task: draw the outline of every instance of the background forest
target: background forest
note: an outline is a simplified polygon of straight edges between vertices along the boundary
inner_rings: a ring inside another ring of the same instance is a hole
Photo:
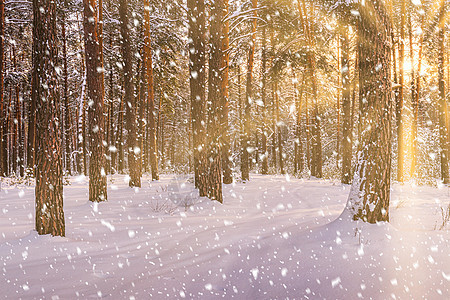
[[[202,195],[221,201],[221,188],[211,188],[222,176],[222,170],[209,171],[208,182],[201,183],[206,170],[223,169],[223,183],[249,179],[249,172],[268,174],[288,174],[299,177],[338,178],[344,183],[351,183],[364,124],[361,120],[370,108],[364,108],[365,98],[360,91],[363,80],[358,72],[359,54],[357,25],[350,22],[325,1],[254,0],[250,1],[109,1],[65,1],[47,8],[41,7],[43,16],[52,8],[56,15],[54,65],[56,110],[48,122],[57,124],[54,137],[60,144],[63,175],[88,174],[98,191],[90,195],[92,201],[106,200],[106,193],[95,179],[111,173],[130,174],[130,186],[139,186],[142,172],[152,172],[152,179],[159,179],[159,173],[195,173],[195,182]],[[442,1],[398,0],[384,3],[391,27],[390,64],[393,96],[387,116],[392,123],[392,170],[390,177],[399,182],[411,180],[420,184],[448,183],[448,99],[446,91],[450,86],[450,60],[448,32],[448,2]],[[33,25],[33,3],[26,1],[1,1],[2,20],[1,67],[1,176],[24,178],[33,176],[37,153],[36,112],[39,92],[33,93],[33,83],[38,81],[32,67],[32,60],[41,58],[36,33],[39,24]],[[358,10],[350,10],[358,19]],[[219,161],[215,166],[201,167]],[[99,129],[103,136],[95,134]]]

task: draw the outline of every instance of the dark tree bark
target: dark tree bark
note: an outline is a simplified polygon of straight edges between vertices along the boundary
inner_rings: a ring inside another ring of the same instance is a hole
[[[347,184],[351,183],[351,171],[352,149],[352,125],[351,116],[350,81],[349,48],[348,27],[346,26],[342,28],[341,41],[341,51],[342,55],[340,61],[342,73],[341,81],[342,85],[342,109],[343,113],[342,136],[342,169],[341,182]]]
[[[244,115],[244,131],[242,139],[242,146],[241,153],[242,151],[241,162],[241,176],[243,181],[249,181],[249,154],[250,142],[251,130],[250,126],[251,120],[251,106],[253,94],[252,85],[253,78],[254,56],[256,39],[257,19],[257,0],[252,0],[253,17],[252,26],[252,34],[248,56],[247,72],[246,85],[245,108]]]
[[[36,138],[37,145],[36,158],[36,187],[35,191],[36,201],[36,229],[39,234],[50,234],[54,236],[65,236],[65,226],[63,206],[62,163],[60,133],[59,123],[54,120],[58,118],[60,107],[58,94],[57,75],[55,68],[58,56],[57,49],[56,2],[51,0],[33,0],[33,38],[34,42],[33,69],[33,78],[38,79],[36,83],[36,119],[37,123]]]
[[[105,146],[103,145],[105,128],[104,124],[102,80],[102,67],[100,59],[100,48],[97,35],[98,29],[97,17],[93,9],[95,8],[95,0],[83,0],[84,10],[84,22],[85,44],[86,73],[87,81],[87,91],[89,126],[88,130],[90,154],[89,157],[89,200],[93,202],[107,201],[107,188],[105,166]]]
[[[119,3],[120,28],[122,37],[122,46],[121,44],[122,51],[125,88],[125,94],[124,98],[126,109],[127,149],[128,147],[128,163],[130,179],[129,184],[130,187],[141,187],[141,180],[139,174],[141,174],[138,156],[140,153],[139,144],[136,132],[137,125],[136,118],[136,103],[134,95],[133,73],[131,43],[128,26],[128,15],[127,0],[120,0]]]
[[[206,31],[205,8],[204,0],[187,0],[188,11],[189,33],[189,56],[190,60],[189,64],[190,76],[190,95],[193,144],[195,181],[195,185],[199,190],[201,197],[207,195],[204,170],[205,158],[204,154],[205,142],[205,111],[206,107],[205,94],[205,54],[206,40],[205,35]]]
[[[147,113],[148,135],[150,163],[151,167],[152,176],[152,180],[159,180],[158,161],[157,153],[156,132],[155,114],[154,89],[154,80],[153,76],[152,55],[151,40],[150,23],[150,11],[145,9],[145,29],[144,52],[144,58],[146,67],[147,81]],[[144,6],[149,6],[149,0],[144,0]]]

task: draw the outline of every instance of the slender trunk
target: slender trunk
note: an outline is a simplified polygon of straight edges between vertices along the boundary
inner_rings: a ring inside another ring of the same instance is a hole
[[[397,120],[397,128],[398,150],[398,160],[397,179],[400,183],[404,181],[404,141],[403,118],[403,113],[404,91],[404,65],[405,29],[406,7],[406,0],[401,0],[401,21],[400,28],[399,61],[399,85],[400,83],[399,91],[398,100],[396,108]]]
[[[143,61],[140,70],[140,72],[137,77],[138,84],[139,88],[138,90],[139,94],[138,99],[139,107],[138,120],[139,130],[138,134],[139,144],[139,148],[142,150],[139,154],[139,163],[142,167],[140,169],[140,177],[142,177],[143,169],[144,169],[143,162],[143,158],[146,154],[144,151],[144,137],[146,126],[146,120],[144,115],[147,108],[147,104],[144,100],[146,95],[146,91],[147,87],[145,83],[146,68],[145,66],[146,62],[145,61],[145,57],[142,52]]]
[[[118,173],[123,175],[124,171],[124,143],[123,138],[124,108],[124,96],[122,95],[119,107],[118,126],[116,127],[118,127],[117,131],[118,131],[116,140],[118,152]],[[123,95],[123,91],[122,89],[122,93]]]
[[[82,129],[81,127],[82,133],[82,145],[83,167],[83,172],[86,177],[88,175],[88,171],[87,162],[88,162],[87,155],[87,147],[88,149],[87,144],[86,123],[86,100],[84,96],[83,94],[82,101]]]
[[[190,61],[189,65],[190,73],[190,94],[191,112],[193,143],[194,163],[195,181],[195,185],[199,190],[200,196],[206,196],[206,175],[204,171],[205,158],[204,154],[205,142],[205,112],[206,108],[205,91],[205,65],[206,29],[205,6],[204,0],[187,0],[189,28],[189,57]]]
[[[102,68],[100,58],[100,48],[97,35],[98,29],[97,17],[92,9],[95,7],[95,0],[83,0],[84,12],[85,53],[86,65],[87,90],[88,110],[88,115],[89,121],[88,126],[89,150],[89,200],[93,202],[107,201],[107,188],[105,168],[105,148],[103,144],[105,130],[103,108],[104,104],[102,86],[102,71],[98,71]]]
[[[438,34],[438,46],[439,50],[438,59],[438,69],[439,91],[439,100],[438,104],[439,112],[439,122],[440,144],[440,152],[441,174],[441,179],[445,185],[450,182],[449,169],[448,157],[449,145],[449,141],[447,124],[448,120],[448,109],[446,101],[445,81],[444,74],[445,67],[444,64],[445,42],[445,26],[441,25]],[[445,1],[442,1],[441,5],[440,18],[441,20],[445,15],[446,10],[445,5]]]
[[[271,164],[276,174],[277,172],[277,136],[276,105],[275,101],[276,95],[275,96],[276,91],[275,86],[275,76],[271,75],[273,76],[271,84],[271,110],[272,116],[271,120],[272,130],[272,145],[271,149],[272,154],[271,159],[272,157]],[[272,26],[270,36],[272,52],[271,62],[272,68],[275,60],[275,43],[274,30]]]
[[[411,169],[411,174],[414,176],[416,169],[418,153],[418,127],[419,119],[418,121],[419,113],[419,107],[420,95],[421,83],[420,81],[421,77],[422,55],[423,50],[424,24],[424,18],[422,15],[421,20],[421,26],[422,32],[420,36],[419,48],[418,59],[418,66],[416,78],[416,86],[415,99],[413,99],[413,139],[414,137],[413,144],[413,156]]]
[[[150,161],[152,176],[152,180],[159,180],[158,162],[157,151],[156,133],[155,114],[154,91],[154,84],[152,60],[151,35],[150,30],[150,11],[145,8],[145,29],[144,52],[144,56],[146,64],[147,84],[147,101],[148,109],[147,113],[148,121],[147,119],[149,138],[149,149]],[[149,6],[149,0],[144,0],[144,6]]]
[[[261,71],[262,75],[261,96],[263,104],[262,115],[262,122],[261,126],[262,132],[262,147],[261,151],[263,156],[262,159],[262,168],[261,173],[264,175],[268,174],[268,152],[267,147],[268,129],[267,124],[268,120],[267,118],[268,108],[267,106],[268,104],[266,92],[267,78],[267,60],[266,37],[266,25],[262,29],[262,69]]]
[[[5,64],[4,57],[4,38],[5,16],[5,11],[4,0],[0,0],[0,176],[8,176],[7,168],[8,170],[7,163],[7,127],[6,118],[7,112],[6,107],[4,104],[4,68]],[[33,54],[34,56],[35,39],[33,39]],[[29,119],[34,121],[34,113],[32,118]],[[33,149],[30,145],[28,149]],[[32,128],[30,122],[30,128]],[[31,162],[30,156],[28,156]],[[32,103],[34,102],[32,98]],[[32,74],[35,75],[35,73]]]
[[[250,142],[251,130],[250,126],[251,120],[251,104],[253,101],[252,96],[253,98],[252,84],[253,76],[254,56],[256,39],[257,17],[257,0],[252,0],[253,16],[252,27],[251,31],[252,33],[248,57],[246,85],[245,107],[244,120],[244,132],[242,140],[242,145],[241,172],[241,176],[243,181],[249,181],[249,156]]]
[[[414,115],[416,108],[416,102],[415,104],[416,97],[415,92],[416,94],[415,77],[414,61],[413,40],[412,24],[411,17],[411,10],[408,15],[409,42],[409,46],[411,67],[411,79],[410,77],[411,83],[411,102],[413,113],[413,119]],[[414,178],[416,158],[415,146],[415,142],[417,138],[417,128],[415,125],[414,119],[411,125],[411,144],[412,148],[411,158],[410,178]]]
[[[66,27],[65,20],[62,20],[62,27],[63,49],[63,81],[64,85],[63,89],[64,109],[64,129],[65,153],[64,157],[65,163],[65,168],[69,175],[71,175],[71,149],[70,123],[71,125],[70,111],[68,95],[68,69],[67,52],[67,48]]]
[[[206,171],[208,180],[207,189],[207,196],[212,200],[223,202],[222,189],[222,172],[221,149],[220,141],[221,137],[221,126],[220,122],[221,120],[222,88],[222,72],[221,68],[223,64],[222,37],[223,32],[222,25],[222,16],[224,8],[224,2],[221,0],[217,0],[212,4],[211,11],[210,34],[209,78],[208,83],[208,104],[209,102],[206,151],[207,167]]]
[[[133,72],[133,65],[131,46],[130,48],[131,43],[128,25],[128,5],[127,0],[119,0],[119,8],[120,28],[122,39],[122,43],[121,48],[122,52],[125,87],[124,101],[126,105],[126,119],[127,139],[128,165],[130,178],[129,185],[131,187],[141,187],[140,168],[138,156],[140,151],[136,133],[136,103],[134,95]]]
[[[280,105],[278,85],[278,81],[279,80],[275,79],[274,87],[275,91],[275,108],[276,112],[275,112],[277,128],[277,137],[278,135],[277,144],[277,152],[279,160],[280,170],[281,174],[285,174],[284,166],[283,153],[282,129],[282,126],[280,120]]]
[[[220,99],[221,99],[219,108],[220,126],[220,133],[222,156],[223,182],[225,184],[231,184],[233,181],[232,175],[230,150],[229,119],[229,92],[228,88],[229,82],[229,39],[228,35],[229,31],[229,24],[228,20],[224,21],[223,19],[227,17],[228,13],[228,0],[221,0],[222,7],[221,18],[221,24],[223,21],[221,37],[222,42],[221,49],[222,55],[220,68],[221,72],[221,81],[220,90],[221,88]]]
[[[310,79],[312,85],[313,101],[312,127],[311,138],[312,149],[311,162],[311,175],[320,178],[322,177],[322,157],[321,134],[321,129],[318,104],[318,92],[316,74],[316,64],[315,57],[313,52],[309,52],[307,55],[308,63],[308,68]],[[299,10],[301,13],[301,18],[303,26],[303,29],[310,47],[314,49],[314,40],[312,36],[311,29],[312,24],[307,17],[307,13],[305,0],[302,0],[302,6],[298,1]],[[310,15],[314,15],[313,4],[311,4],[311,8]]]
[[[12,152],[12,170],[15,175],[17,173],[18,159],[18,133],[20,126],[18,120],[20,114],[19,93],[19,85],[15,83],[14,102],[14,108],[11,112],[13,117],[12,116],[13,121],[11,125],[12,125],[12,146],[11,144]],[[17,72],[16,51],[14,43],[11,48],[13,68],[14,72]]]
[[[114,124],[113,120],[114,112],[114,82],[112,62],[110,60],[109,67],[109,108],[108,127],[110,134],[109,140],[109,144],[111,151],[109,152],[111,156],[110,164],[110,173],[114,173],[117,167],[116,164],[117,152],[118,150],[116,146],[116,141],[114,131]],[[112,35],[110,35],[109,40],[109,46],[112,50]]]
[[[348,27],[344,26],[341,38],[341,44],[342,54],[340,62],[342,73],[341,81],[342,87],[342,109],[343,113],[342,148],[342,171],[341,182],[347,184],[351,183],[351,171],[352,149],[352,125],[351,116],[350,83],[349,48]]]
[[[342,37],[338,34],[337,43],[337,66],[338,72],[337,85],[338,87],[336,107],[337,119],[336,142],[337,140],[336,147],[336,164],[337,168],[339,168],[341,156],[340,150],[341,144],[340,146],[341,140],[341,110],[340,95],[340,91],[342,80],[342,76],[343,69],[341,69],[341,41]]]
[[[36,158],[36,186],[35,190],[36,200],[36,230],[40,235],[49,234],[56,236],[65,236],[65,225],[63,207],[62,161],[59,123],[54,121],[58,116],[60,105],[57,93],[57,73],[54,67],[57,63],[57,49],[56,2],[51,0],[33,0],[33,38],[34,42],[33,69],[33,78],[40,80],[36,83],[36,141],[37,145]]]
[[[304,167],[303,155],[302,136],[302,131],[301,127],[302,113],[303,104],[302,102],[304,77],[300,82],[300,91],[298,91],[298,87],[299,86],[295,85],[296,105],[297,114],[296,123],[296,138],[295,145],[296,149],[295,156],[295,174],[302,174]]]
[[[22,108],[20,114],[22,115],[21,118],[19,136],[19,157],[20,161],[19,168],[19,174],[22,178],[25,174],[25,102],[22,96],[22,105],[21,103]],[[24,97],[25,91],[25,83],[22,83],[22,94]]]

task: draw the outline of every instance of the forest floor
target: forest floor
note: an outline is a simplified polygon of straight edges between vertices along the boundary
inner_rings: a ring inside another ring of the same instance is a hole
[[[157,183],[144,176],[141,189],[128,188],[125,176],[108,177],[108,202],[95,204],[88,201],[88,183],[86,177],[71,177],[64,189],[64,207],[66,223],[66,237],[38,236],[34,229],[34,185],[8,183],[3,179],[0,192],[0,298],[96,299],[105,297],[113,299],[209,299],[213,298],[262,299],[286,298],[295,299],[355,299],[359,298],[390,299],[450,299],[450,225],[445,212],[450,202],[450,191],[448,187],[415,186],[410,184],[392,186],[391,222],[374,225],[336,220],[344,208],[350,187],[333,181],[296,179],[282,176],[264,176],[252,174],[250,182],[224,186],[224,205],[198,197],[187,178],[165,175]]]

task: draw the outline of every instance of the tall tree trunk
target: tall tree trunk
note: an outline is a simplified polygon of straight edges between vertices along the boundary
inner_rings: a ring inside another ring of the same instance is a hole
[[[95,7],[95,0],[83,0],[84,12],[85,55],[86,63],[87,93],[89,125],[88,131],[89,143],[89,200],[93,202],[107,201],[107,188],[105,166],[105,148],[103,144],[105,130],[103,108],[104,104],[102,86],[102,67],[100,59],[100,47],[97,36],[98,28],[97,17],[93,9]]]
[[[347,184],[351,183],[351,171],[352,149],[352,129],[351,110],[350,87],[351,82],[350,80],[349,49],[348,26],[342,27],[341,42],[341,51],[342,55],[340,61],[342,73],[341,81],[342,85],[342,108],[343,114],[342,135],[342,171],[341,182]]]
[[[267,64],[266,33],[266,26],[263,26],[262,31],[262,60],[261,64],[262,64],[261,71],[262,75],[261,96],[263,104],[262,115],[262,122],[261,126],[262,130],[262,147],[261,151],[263,156],[262,159],[262,168],[261,173],[264,175],[268,174],[268,152],[267,147],[268,129],[267,122],[269,121],[267,117],[268,109],[268,104],[266,92],[267,86]]]
[[[410,8],[408,15],[409,42],[410,59],[411,65],[411,79],[410,77],[411,83],[411,102],[413,114],[414,119],[414,114],[416,109],[416,105],[415,101],[416,99],[415,92],[416,94],[415,77],[414,58],[413,41],[412,22],[411,18],[412,13]],[[411,125],[411,140],[408,142],[411,142],[411,146],[412,153],[410,153],[411,157],[411,166],[409,174],[411,179],[414,177],[416,157],[415,147],[415,143],[417,134],[417,128],[413,119]]]
[[[223,72],[228,69],[224,67],[225,61],[223,47],[224,32],[222,18],[226,13],[227,9],[225,1],[221,0],[216,0],[212,5],[211,11],[210,40],[209,75],[208,102],[210,106],[208,114],[207,156],[208,188],[208,197],[213,200],[223,202],[222,191],[222,168],[221,145],[225,127],[223,123],[223,106],[227,84],[228,76]]]
[[[194,165],[195,179],[195,185],[199,190],[200,196],[206,196],[207,193],[204,170],[205,158],[204,154],[205,142],[205,112],[206,108],[205,91],[205,65],[206,29],[205,6],[204,0],[187,0],[188,11],[189,33],[189,51],[190,91],[191,113],[193,140]]]
[[[404,51],[405,43],[405,29],[406,7],[406,0],[401,0],[401,21],[400,28],[399,61],[399,92],[396,105],[397,125],[398,152],[398,158],[397,179],[400,183],[404,181],[404,151],[404,139],[403,116],[404,88],[404,57],[405,49]]]
[[[441,178],[444,184],[448,184],[450,182],[449,169],[448,157],[449,147],[449,140],[447,124],[448,120],[448,109],[446,101],[445,81],[444,74],[445,67],[444,64],[445,42],[445,27],[443,23],[442,18],[444,18],[446,12],[445,1],[441,0],[440,17],[440,21],[438,36],[438,46],[439,50],[438,59],[438,69],[439,91],[439,100],[438,104],[439,112],[439,122],[440,144]]]
[[[36,119],[37,123],[36,138],[37,145],[36,158],[36,186],[35,190],[36,202],[36,229],[39,234],[50,234],[54,236],[65,236],[65,225],[63,207],[62,164],[59,122],[54,122],[58,115],[60,107],[59,98],[57,94],[57,74],[54,66],[57,65],[57,47],[56,2],[51,0],[33,0],[33,38],[34,42],[33,69],[33,78],[40,80],[36,83]]]
[[[64,85],[63,89],[64,109],[64,135],[65,153],[64,158],[66,171],[71,175],[71,142],[70,129],[71,123],[69,102],[68,95],[68,72],[67,49],[66,27],[65,14],[64,18],[61,23],[62,28],[63,48],[63,81]],[[64,7],[67,8],[66,2]]]
[[[21,115],[20,127],[19,136],[19,157],[20,161],[19,166],[19,175],[23,178],[25,174],[25,101],[23,100],[25,92],[25,84],[23,81],[22,86],[22,105],[21,103],[22,108],[20,113]],[[23,55],[22,57],[22,62],[23,60]]]
[[[98,0],[97,21],[98,19],[97,25],[98,23],[97,30],[98,39],[99,59],[99,67],[98,72],[100,77],[100,81],[102,97],[103,99],[105,98],[105,94],[104,73],[105,72],[104,67],[103,43],[103,0]]]
[[[322,177],[322,157],[321,134],[321,129],[318,104],[318,92],[316,74],[316,64],[314,52],[307,52],[309,77],[312,85],[313,101],[312,127],[311,138],[312,155],[311,156],[311,175],[320,178]],[[301,21],[303,26],[303,30],[309,45],[314,50],[314,40],[312,36],[311,29],[312,24],[307,17],[307,13],[305,0],[302,0],[301,7],[300,6],[300,2],[298,2],[299,10],[301,14]],[[310,14],[314,16],[313,5],[312,3]]]
[[[423,50],[424,24],[424,15],[421,18],[421,29],[422,29],[420,37],[418,59],[418,66],[416,78],[416,86],[415,99],[413,99],[413,139],[414,137],[413,144],[413,154],[411,170],[411,174],[414,176],[416,169],[418,154],[418,127],[419,107],[420,95],[421,83],[420,81],[421,77],[422,55]]]
[[[117,168],[116,164],[117,152],[118,152],[114,131],[114,124],[113,120],[114,112],[114,82],[112,62],[110,60],[109,65],[109,106],[108,129],[110,133],[108,141],[111,150],[110,152],[111,158],[109,166],[110,166],[110,173],[113,173]],[[109,37],[109,46],[112,50],[112,34]]]
[[[131,43],[128,25],[128,15],[127,0],[119,0],[119,9],[120,27],[122,38],[122,46],[121,44],[122,51],[125,88],[125,94],[124,98],[126,109],[127,146],[128,154],[128,163],[130,179],[129,184],[130,187],[141,187],[140,168],[138,156],[140,152],[139,145],[137,138],[136,129],[137,125],[136,120],[136,103],[134,95],[133,73]]]
[[[295,174],[302,174],[304,167],[303,153],[302,134],[302,130],[301,126],[302,114],[303,105],[302,101],[304,85],[304,75],[302,79],[299,83],[300,85],[300,91],[298,91],[297,81],[296,80],[295,88],[296,108],[297,112],[296,123],[296,136],[295,145],[296,149],[295,154]]]
[[[14,108],[11,112],[12,114],[12,118],[13,122],[11,123],[12,129],[12,141],[11,145],[12,151],[12,170],[15,175],[17,173],[18,159],[18,135],[20,124],[19,126],[18,120],[20,112],[19,93],[19,85],[15,83],[14,102]],[[12,54],[12,58],[13,68],[14,72],[17,72],[16,51],[14,43],[11,50]],[[12,103],[10,107],[13,107]]]
[[[356,169],[346,209],[354,220],[360,219],[367,222],[374,223],[378,221],[389,221],[389,215],[391,158],[391,117],[392,91],[390,71],[391,61],[391,27],[389,18],[382,1],[376,0],[372,2],[366,2],[365,6],[356,4],[361,17],[357,23],[359,55],[358,59],[360,88],[360,98],[366,100],[361,102],[361,119],[363,131],[361,133]]]
[[[146,71],[144,49],[142,48],[140,52],[142,57],[139,61],[138,67],[137,69],[138,73],[136,77],[136,83],[138,95],[138,112],[137,116],[138,124],[138,136],[139,146],[140,152],[138,157],[139,163],[142,167],[140,168],[140,172],[139,176],[142,177],[143,173],[144,166],[142,165],[143,161],[143,156],[147,153],[144,153],[144,136],[146,121],[144,117],[145,110],[147,109],[147,105],[146,101],[144,101],[146,93],[147,88],[145,79]]]
[[[277,154],[278,154],[280,170],[281,174],[285,174],[284,166],[283,153],[283,152],[282,129],[280,119],[280,105],[278,85],[278,79],[276,78],[274,79],[275,101],[275,108],[277,136],[278,136],[277,143]],[[274,76],[278,77],[277,75]]]
[[[0,176],[8,176],[7,155],[7,122],[6,124],[7,117],[7,113],[6,106],[4,103],[4,69],[5,63],[4,59],[5,57],[4,52],[5,10],[4,0],[0,0]],[[33,50],[35,40],[33,38]],[[34,121],[34,117],[32,118]],[[31,129],[31,123],[30,126]]]
[[[341,153],[341,110],[340,91],[342,80],[342,75],[341,77],[343,71],[341,68],[341,50],[342,36],[338,34],[337,41],[337,68],[338,72],[337,85],[338,88],[336,106],[337,122],[336,139],[337,143],[336,144],[336,166],[338,169],[340,165]]]
[[[271,83],[271,112],[272,138],[272,142],[271,153],[272,151],[271,160],[271,164],[273,168],[275,173],[277,173],[277,129],[276,106],[276,100],[275,102],[276,97],[275,92],[276,94],[275,83],[275,78],[272,78]],[[275,42],[274,29],[272,25],[270,34],[271,48],[272,53],[271,62],[271,67],[273,68],[275,60],[275,52],[276,54]]]
[[[118,173],[123,175],[124,171],[124,145],[123,136],[124,110],[124,96],[122,95],[120,102],[119,108],[118,125],[117,132],[117,138],[116,140],[118,152]],[[122,93],[123,95],[123,91],[122,89]]]
[[[251,104],[253,101],[252,96],[253,98],[252,83],[253,76],[254,56],[256,39],[257,17],[257,0],[252,0],[253,17],[252,26],[252,33],[249,51],[248,54],[248,64],[247,68],[246,89],[245,103],[244,122],[244,133],[242,139],[242,146],[241,153],[242,151],[241,166],[241,176],[243,181],[249,181],[249,154],[250,142],[251,130],[250,126],[251,110]]]
[[[146,65],[147,83],[147,101],[148,109],[147,114],[148,120],[149,148],[150,161],[152,176],[152,180],[159,180],[158,161],[157,152],[156,133],[155,114],[154,91],[154,84],[152,60],[151,40],[150,23],[150,12],[148,9],[144,9],[145,13],[145,29],[144,52],[144,56]],[[144,7],[150,7],[149,0],[144,0]]]
[[[220,142],[222,154],[223,184],[230,184],[233,182],[231,165],[230,148],[229,123],[229,92],[228,88],[229,82],[229,24],[228,20],[224,20],[228,14],[228,0],[221,0],[222,9],[220,17],[222,23],[223,21],[221,36],[221,49],[222,55],[220,68],[221,74],[220,97],[219,113],[220,131]]]

